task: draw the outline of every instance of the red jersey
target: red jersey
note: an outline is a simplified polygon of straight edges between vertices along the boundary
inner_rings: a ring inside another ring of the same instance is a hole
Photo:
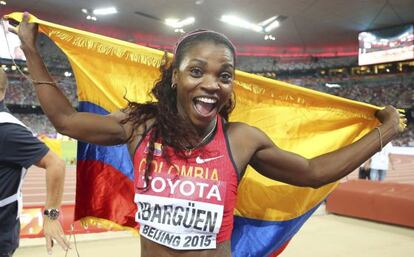
[[[216,244],[230,239],[233,227],[233,213],[236,203],[238,180],[238,173],[230,151],[227,135],[224,130],[222,117],[218,117],[216,131],[210,142],[193,150],[187,158],[174,155],[174,149],[168,146],[164,146],[159,143],[155,143],[154,158],[151,164],[152,170],[148,187],[144,191],[145,184],[144,177],[149,138],[153,130],[146,134],[137,148],[134,157],[135,186],[136,188],[135,199],[138,209],[135,219],[140,225],[140,234],[145,237],[160,244],[176,249],[186,250],[195,249],[216,249]],[[171,161],[169,162],[161,156],[163,146]]]

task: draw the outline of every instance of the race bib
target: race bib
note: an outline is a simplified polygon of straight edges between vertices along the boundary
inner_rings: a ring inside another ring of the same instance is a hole
[[[151,240],[174,249],[185,250],[210,249],[216,248],[216,237],[221,227],[223,215],[226,183],[219,181],[214,181],[197,178],[179,177],[164,173],[157,174],[157,176],[152,178],[148,190],[135,194],[135,202],[138,208],[135,219],[140,225],[140,234],[145,237]]]

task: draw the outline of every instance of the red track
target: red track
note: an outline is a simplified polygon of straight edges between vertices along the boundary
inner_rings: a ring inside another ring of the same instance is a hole
[[[24,207],[40,207],[44,205],[46,197],[45,176],[45,172],[43,169],[32,166],[29,170],[26,176],[22,189],[23,193]],[[75,205],[76,174],[76,167],[72,166],[66,168],[66,172],[64,189],[63,200],[62,205]]]
[[[30,168],[25,180],[23,187],[24,211],[21,219],[22,225],[21,237],[41,237],[42,233],[41,229],[42,219],[41,211],[46,199],[45,176],[45,171],[39,168],[34,167]],[[414,184],[414,156],[406,155],[396,155],[392,154],[391,159],[392,165],[386,176],[385,181],[391,182],[406,183]],[[66,171],[65,186],[63,198],[63,215],[62,222],[66,233],[70,233],[71,224],[73,224],[76,184],[76,168],[73,166],[69,166]],[[93,228],[85,229],[80,226],[79,223],[75,223],[75,233],[81,233],[98,232],[103,230]],[[354,171],[343,180],[358,179],[358,172]]]
[[[27,174],[22,188],[23,194],[24,209],[21,218],[21,237],[27,238],[34,237],[43,237],[42,228],[42,212],[46,197],[45,176],[45,170],[33,166],[29,170]],[[62,216],[61,221],[66,234],[75,233],[79,233],[102,232],[102,229],[92,228],[85,229],[78,222],[74,223],[74,212],[76,183],[76,167],[70,165],[66,170],[65,184],[62,205]],[[72,225],[74,230],[71,229]]]

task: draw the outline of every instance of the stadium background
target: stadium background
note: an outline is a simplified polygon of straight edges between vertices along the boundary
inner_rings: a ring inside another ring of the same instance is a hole
[[[295,41],[302,41],[302,45],[298,47],[291,44],[292,37],[283,40],[283,30],[280,36],[284,42],[278,42],[279,36],[277,31],[277,39],[273,42],[252,39],[244,41],[238,28],[233,35],[228,28],[223,29],[240,47],[241,55],[237,64],[238,69],[283,81],[355,100],[382,106],[390,104],[406,110],[409,121],[407,131],[393,141],[393,145],[405,147],[414,147],[413,109],[414,103],[414,61],[410,60],[374,65],[358,66],[356,33],[362,28],[347,31],[343,27],[343,21],[352,16],[344,11],[341,15],[341,21],[330,20],[335,33],[325,28],[328,21],[320,22],[323,25],[313,24],[316,35],[310,36],[304,27],[295,30],[299,35]],[[10,59],[0,59],[0,65],[7,72],[10,84],[6,97],[6,103],[13,113],[32,128],[34,132],[40,136],[57,137],[58,141],[50,141],[53,148],[59,149],[68,165],[68,171],[74,172],[73,165],[76,161],[76,142],[58,135],[42,112],[30,83],[19,73]],[[115,23],[104,21],[100,24],[84,20],[71,20],[71,15],[67,14],[57,17],[45,8],[49,5],[58,8],[65,8],[65,1],[34,1],[30,4],[25,1],[8,1],[7,5],[1,7],[1,15],[16,10],[28,10],[41,18],[120,38],[126,40],[170,51],[174,41],[179,35],[159,28],[152,31],[164,34],[159,37],[148,31],[134,31],[133,36],[129,35],[132,25],[121,27],[122,21]],[[391,26],[413,22],[414,3],[407,1],[367,1],[366,18],[362,23],[368,29]],[[62,52],[45,36],[39,36],[39,48],[52,75],[76,108],[77,105],[75,81],[70,66]],[[413,166],[411,160],[404,160],[398,173],[390,173],[386,180],[396,182],[414,184]],[[325,8],[342,8],[341,1],[302,1],[310,6],[312,2],[317,3],[319,10],[314,16],[327,12]],[[73,203],[73,197],[75,177],[68,172],[64,203]],[[26,197],[27,207],[39,207],[45,193],[37,188],[33,200]],[[227,1],[235,6],[248,4],[253,10],[251,1]],[[40,172],[40,176],[29,177],[27,182],[37,183],[43,178]],[[296,24],[303,24],[303,20],[288,16],[285,24],[296,19]],[[27,74],[24,61],[17,61],[17,65]],[[277,6],[271,1],[263,1],[262,5]],[[340,38],[340,33],[350,33],[346,38]],[[144,4],[147,12],[154,11],[148,5]],[[355,172],[346,179],[357,178]],[[29,229],[26,235],[37,234]],[[357,5],[355,1],[348,1],[349,5]],[[291,5],[299,5],[298,1],[293,1]],[[150,27],[163,26],[153,23]],[[26,187],[29,196],[32,191]],[[331,41],[336,34],[338,39]],[[134,17],[137,22],[142,18]],[[94,4],[90,0],[89,7]],[[80,5],[75,1],[74,6]],[[189,1],[194,5],[196,1]],[[146,24],[150,22],[144,19]],[[413,238],[411,233],[408,237]]]

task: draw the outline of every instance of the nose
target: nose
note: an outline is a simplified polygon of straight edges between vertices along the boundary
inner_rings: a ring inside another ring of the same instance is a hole
[[[214,76],[210,75],[211,76],[205,76],[201,84],[201,87],[206,90],[209,91],[215,91],[219,89],[220,89],[220,84],[219,79]]]

